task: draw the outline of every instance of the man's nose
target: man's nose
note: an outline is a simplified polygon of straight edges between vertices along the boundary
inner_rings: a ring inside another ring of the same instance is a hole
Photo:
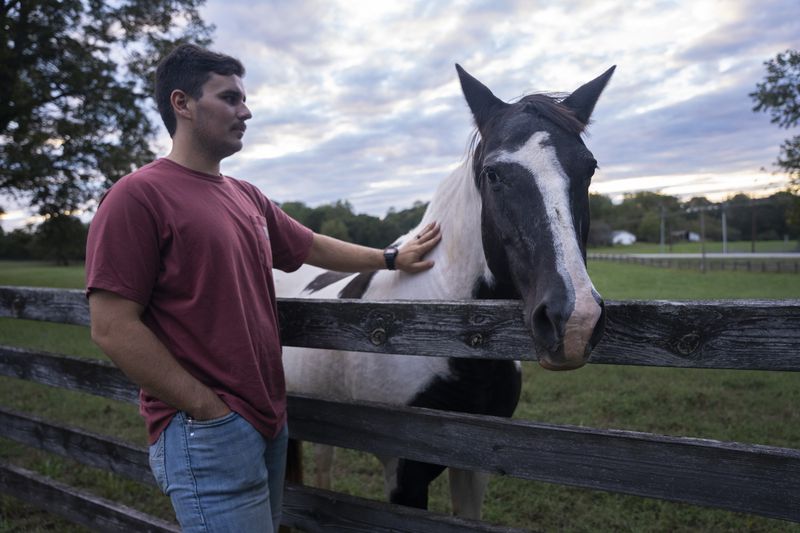
[[[240,119],[244,120],[248,120],[252,118],[252,114],[248,107],[244,104],[242,104],[239,111],[238,115]]]

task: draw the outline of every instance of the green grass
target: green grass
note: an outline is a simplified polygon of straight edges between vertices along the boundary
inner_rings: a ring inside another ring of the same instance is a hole
[[[800,298],[800,275],[791,274],[734,272],[730,271],[702,273],[696,270],[682,270],[599,261],[590,261],[589,266],[590,276],[598,291],[608,300],[708,300],[731,299],[791,299]]]
[[[629,246],[620,245],[604,247],[595,247],[590,249],[589,253],[622,253],[626,254],[643,253],[662,253],[660,243],[638,242]],[[795,240],[786,241],[775,240],[771,241],[755,241],[755,252],[760,253],[800,252],[800,243]],[[701,253],[702,245],[698,242],[679,242],[672,245],[665,245],[664,252],[671,253]],[[730,241],[728,245],[728,253],[749,253],[753,250],[751,241]],[[706,241],[705,246],[706,253],[721,253],[723,249],[723,243],[719,241]]]
[[[633,430],[800,448],[800,375],[793,373],[671,369],[592,365],[571,373],[548,373],[532,363],[524,363],[523,395],[515,417],[550,423]],[[487,495],[484,518],[496,523],[547,531],[619,531],[642,532],[704,531],[743,531],[766,532],[800,531],[797,524],[681,504],[493,476]],[[606,299],[767,299],[800,298],[800,275],[732,272],[700,273],[602,262],[590,263],[591,278]],[[145,445],[144,428],[134,406],[0,377],[0,405]],[[167,519],[173,516],[168,501],[157,490],[0,439],[0,457],[93,492]],[[0,318],[0,342],[80,356],[104,357],[90,342],[87,328]],[[365,497],[382,498],[381,466],[372,455],[350,450],[336,450],[334,489]],[[34,285],[80,289],[83,283],[83,269],[0,262],[0,284]],[[81,531],[77,527],[24,505],[10,497],[0,498],[0,531]],[[446,475],[441,477],[431,487],[431,509],[449,512]],[[307,480],[313,479],[310,456],[307,462]]]
[[[0,260],[0,285],[32,286],[39,287],[74,288],[83,288],[85,284],[83,265],[74,265],[66,267],[56,267],[44,262],[21,262]]]

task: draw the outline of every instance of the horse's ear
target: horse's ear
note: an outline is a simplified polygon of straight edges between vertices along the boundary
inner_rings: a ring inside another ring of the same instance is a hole
[[[580,87],[561,103],[574,111],[577,118],[586,126],[599,97],[615,70],[616,65],[610,68],[600,76]]]
[[[464,70],[460,65],[456,64],[456,69],[458,73],[463,93],[472,113],[479,131],[483,131],[485,125],[491,115],[498,110],[508,105],[498,98],[484,85]]]

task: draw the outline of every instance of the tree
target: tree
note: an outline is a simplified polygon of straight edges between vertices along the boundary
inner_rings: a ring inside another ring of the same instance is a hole
[[[590,223],[590,228],[588,236],[588,245],[593,247],[606,246],[611,246],[612,242],[613,234],[611,226],[603,220],[593,221]]]
[[[33,258],[33,253],[32,249],[34,240],[34,236],[31,226],[23,228],[18,228],[8,233],[4,234],[0,242],[0,258],[5,259],[23,260]]]
[[[34,234],[34,239],[32,243],[34,253],[37,258],[53,260],[56,264],[66,266],[70,260],[82,261],[85,257],[86,240],[88,232],[88,226],[82,223],[77,217],[60,214],[48,216],[45,221],[38,225]]]
[[[607,221],[615,230],[623,229],[635,234],[640,238],[638,232],[643,219],[647,213],[660,213],[662,207],[667,215],[681,211],[677,198],[670,196],[648,191],[625,194],[623,200],[620,205],[614,206],[611,218]]]
[[[0,101],[0,192],[28,202],[44,215],[63,213],[78,208],[102,189],[153,157],[149,144],[156,130],[151,120],[152,73],[157,59],[179,42],[209,43],[212,27],[205,25],[197,12],[202,0],[0,0],[0,84],[4,94]]]
[[[589,207],[591,216],[593,221],[598,220],[610,220],[614,209],[613,203],[610,197],[601,194],[593,193],[589,193]]]
[[[756,112],[769,112],[771,116],[771,121],[786,129],[796,127],[800,121],[800,51],[794,50],[788,50],[765,62],[767,74],[763,82],[756,84],[757,90],[748,95],[757,103],[752,109]],[[784,141],[780,148],[780,154],[776,162],[777,166],[789,173],[795,185],[800,185],[800,134]]]
[[[321,226],[320,233],[344,241],[351,242],[352,240],[349,234],[347,226],[343,220],[339,219],[326,219]]]
[[[640,220],[635,233],[638,241],[647,242],[653,242],[658,243],[660,240],[661,219],[659,211],[652,210],[644,213]]]

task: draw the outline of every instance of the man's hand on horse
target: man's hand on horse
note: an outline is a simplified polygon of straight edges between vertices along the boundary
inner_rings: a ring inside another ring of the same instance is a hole
[[[441,228],[436,222],[428,224],[420,233],[399,247],[396,261],[397,269],[404,272],[413,273],[421,272],[429,269],[433,267],[435,261],[422,259],[441,241]]]

